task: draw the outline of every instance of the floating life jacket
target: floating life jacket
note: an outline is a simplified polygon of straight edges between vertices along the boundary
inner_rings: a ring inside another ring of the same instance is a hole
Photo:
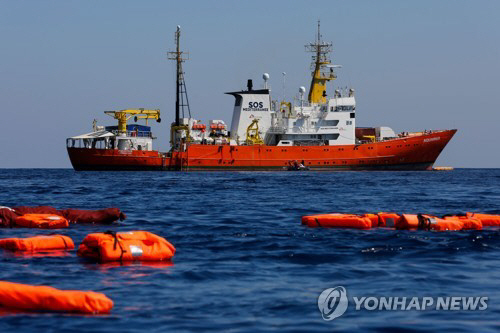
[[[19,215],[30,214],[45,214],[62,215],[59,210],[51,206],[15,206],[17,207],[12,207],[15,211],[19,213]]]
[[[14,227],[29,228],[51,229],[66,228],[70,226],[68,220],[63,217],[58,215],[48,214],[25,214],[15,218],[12,223]]]
[[[379,223],[379,227],[382,227],[395,228],[398,223],[400,223],[402,216],[396,213],[393,213],[381,212],[376,215],[378,215],[380,220]]]
[[[109,208],[98,210],[65,209],[59,210],[50,206],[19,206],[12,209],[17,215],[30,214],[49,214],[61,216],[65,218],[71,223],[87,223],[110,224],[118,220],[123,221],[126,217],[125,213],[121,212],[119,208]]]
[[[482,230],[483,226],[483,223],[477,218],[473,217],[469,217],[465,215],[446,215],[442,217],[445,220],[458,220],[463,223],[463,227],[462,230]]]
[[[70,250],[75,248],[74,244],[71,238],[66,236],[60,235],[51,235],[47,236],[38,236],[27,238],[12,238],[0,239],[0,248],[13,251],[27,251],[34,252],[56,250]]]
[[[113,302],[105,294],[89,291],[61,290],[46,286],[34,286],[9,282],[0,281],[0,307],[11,309],[30,311],[61,312],[92,314],[105,314],[110,312],[113,306]]]
[[[335,213],[331,214],[316,215],[306,216],[302,217],[302,223],[310,227],[340,228],[365,229],[370,229],[372,226],[372,221],[369,217],[365,217],[357,215],[349,214],[341,214]]]
[[[481,221],[482,225],[486,227],[489,226],[500,226],[500,215],[487,214],[475,213],[467,212],[465,217],[477,219]]]
[[[471,230],[471,229],[478,230],[482,229],[482,225],[479,220],[470,219],[453,216],[446,216],[443,218],[439,218],[434,216],[418,214],[419,215],[403,214],[401,219],[396,228],[402,230],[423,230],[444,231],[448,231]]]
[[[103,262],[120,261],[155,261],[170,260],[174,255],[176,250],[174,246],[165,239],[149,232],[143,231],[131,231],[129,232],[121,232],[93,233],[86,236],[79,248],[77,253],[79,256]]]
[[[0,208],[0,227],[10,227],[13,225],[13,221],[19,216],[21,215],[13,209],[8,207],[2,206]]]
[[[363,214],[362,216],[370,219],[372,223],[372,228],[376,227],[380,227],[395,228],[396,224],[398,224],[400,219],[401,219],[401,215],[394,213],[390,213],[380,212],[376,214],[367,213],[369,214]]]
[[[61,210],[62,215],[72,223],[87,223],[106,224],[110,224],[118,220],[122,221],[126,219],[125,213],[121,212],[119,208],[105,208],[107,209],[95,210],[90,210],[68,209]]]

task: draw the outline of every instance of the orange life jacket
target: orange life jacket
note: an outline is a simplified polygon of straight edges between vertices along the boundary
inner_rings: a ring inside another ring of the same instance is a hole
[[[379,227],[384,227],[395,228],[396,226],[400,221],[402,217],[398,213],[394,213],[381,212],[377,214],[380,218]]]
[[[74,244],[71,238],[66,236],[60,235],[51,235],[47,236],[38,236],[27,238],[12,238],[0,239],[0,248],[2,248],[13,251],[28,251],[35,252],[39,251],[56,250],[69,250],[74,249]]]
[[[471,217],[460,215],[445,215],[442,219],[449,220],[458,220],[463,223],[463,227],[462,230],[481,230],[483,226],[483,223],[479,219]]]
[[[113,302],[105,294],[87,291],[60,290],[46,286],[34,286],[3,281],[0,281],[0,306],[4,308],[31,311],[66,312],[92,314],[102,314],[109,313],[113,306]]]
[[[367,213],[369,214],[363,214],[362,216],[370,219],[372,223],[372,228],[375,227],[383,227],[394,228],[401,218],[400,214],[394,213],[390,213],[380,212],[376,214]]]
[[[400,230],[422,230],[445,231],[458,231],[464,229],[464,223],[462,220],[455,218],[442,219],[434,216],[418,214],[419,215],[407,214],[403,214],[396,228]]]
[[[474,218],[480,220],[483,226],[500,226],[500,215],[486,214],[475,213],[467,212],[466,215],[469,218]]]
[[[30,228],[52,229],[65,228],[69,227],[69,221],[63,217],[58,215],[48,214],[25,214],[15,218],[13,222],[15,227]]]
[[[111,232],[105,233],[95,233],[87,235],[80,246],[77,253],[79,256],[103,262],[118,261],[155,261],[170,260],[174,255],[176,250],[174,246],[165,239],[152,233],[145,231],[132,231],[128,232],[123,232],[115,233]]]
[[[342,228],[365,229],[370,229],[372,226],[372,222],[370,218],[356,215],[348,214],[339,214],[336,213],[332,214],[328,214],[307,216],[302,219],[308,227]]]

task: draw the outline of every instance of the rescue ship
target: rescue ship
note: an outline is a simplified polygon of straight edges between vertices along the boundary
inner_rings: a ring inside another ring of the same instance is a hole
[[[306,45],[306,50],[312,53],[312,78],[307,96],[305,87],[300,87],[298,95],[291,101],[273,100],[268,83],[269,75],[263,74],[263,89],[254,89],[252,80],[247,80],[247,90],[225,93],[234,97],[232,121],[229,129],[223,120],[210,120],[208,126],[191,116],[184,77],[183,64],[188,58],[188,53],[180,50],[181,31],[179,25],[175,33],[176,50],[169,53],[169,58],[176,61],[176,84],[175,121],[170,125],[170,152],[160,152],[153,149],[154,137],[147,123],[150,119],[161,121],[159,110],[131,109],[104,112],[118,120],[118,126],[98,126],[94,123],[92,132],[67,139],[67,150],[74,170],[315,170],[430,170],[441,152],[456,132],[456,129],[395,133],[390,127],[356,128],[356,105],[354,88],[334,89],[331,99],[327,92],[327,83],[336,79],[335,69],[342,66],[332,64],[329,55],[333,52],[332,43],[323,41],[319,24],[315,41]],[[146,120],[146,125],[126,124],[133,116],[136,123],[140,119]]]

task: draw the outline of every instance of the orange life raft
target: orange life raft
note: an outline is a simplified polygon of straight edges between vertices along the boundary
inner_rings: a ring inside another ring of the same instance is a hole
[[[34,286],[9,282],[0,281],[0,307],[11,309],[15,309],[28,311],[57,312],[65,312],[91,314],[105,314],[110,312],[113,306],[113,302],[105,294],[89,291],[61,290],[46,286]]]
[[[13,222],[13,227],[30,228],[51,229],[66,228],[70,226],[68,220],[61,216],[52,214],[25,214],[15,218]]]
[[[117,233],[111,232],[90,234],[85,237],[77,252],[79,256],[103,262],[120,261],[155,261],[170,260],[174,255],[176,250],[174,246],[165,239],[152,233],[144,231],[132,231],[128,232],[121,232]]]
[[[0,239],[0,248],[1,248],[13,251],[26,251],[35,252],[39,251],[60,250],[70,250],[75,248],[74,244],[71,238],[66,236],[60,235],[51,235],[47,236],[38,236],[27,238],[12,238]]]

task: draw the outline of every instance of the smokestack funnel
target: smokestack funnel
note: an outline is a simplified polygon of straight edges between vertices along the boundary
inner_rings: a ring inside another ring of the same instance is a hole
[[[251,79],[248,79],[247,84],[248,91],[252,91],[253,87],[253,83]]]

